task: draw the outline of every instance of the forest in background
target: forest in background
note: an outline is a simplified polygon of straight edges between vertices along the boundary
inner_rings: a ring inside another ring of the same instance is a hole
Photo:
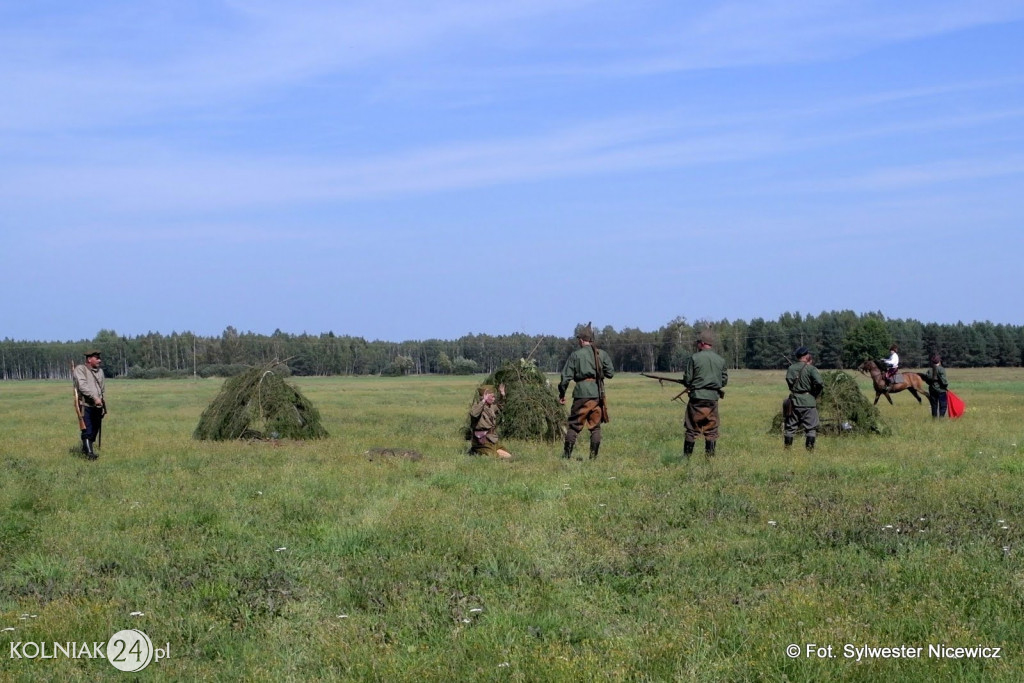
[[[111,330],[100,330],[92,340],[66,341],[0,341],[0,380],[69,378],[71,361],[79,362],[87,349],[101,350],[107,376],[145,378],[231,376],[252,365],[283,359],[295,375],[384,375],[489,373],[509,359],[530,358],[545,372],[558,372],[576,343],[567,324],[567,336],[514,334],[506,335],[471,334],[452,340],[367,341],[363,338],[327,332],[315,335],[286,333],[279,330],[270,335],[238,331],[229,325],[219,337],[180,332],[122,336]],[[699,331],[709,327],[717,334],[716,350],[733,368],[774,369],[786,367],[795,347],[806,345],[814,352],[817,366],[824,369],[854,368],[865,359],[884,357],[891,343],[898,343],[903,368],[924,368],[931,352],[940,352],[947,367],[1015,367],[1024,364],[1024,326],[982,322],[943,324],[886,318],[881,312],[858,314],[848,310],[812,316],[786,312],[776,320],[693,321],[678,317],[656,330],[597,328],[597,345],[611,353],[616,370],[627,372],[681,372]]]

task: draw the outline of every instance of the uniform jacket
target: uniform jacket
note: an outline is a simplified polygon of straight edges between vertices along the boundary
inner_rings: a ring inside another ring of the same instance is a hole
[[[564,398],[568,386],[571,381],[576,382],[572,395],[573,399],[599,399],[599,392],[596,380],[597,374],[593,346],[585,345],[574,351],[569,357],[562,371],[561,380],[558,386],[559,397]],[[602,349],[598,349],[597,353],[601,363],[602,372],[605,379],[613,378],[614,370],[611,359],[608,353]]]
[[[929,389],[932,394],[945,393],[948,389],[948,383],[945,366],[935,365],[930,368],[928,373],[931,380]]]
[[[823,379],[817,368],[810,364],[798,361],[787,368],[786,381],[791,393],[793,405],[797,407],[814,407],[816,403],[816,397],[823,387]]]
[[[75,367],[73,374],[73,380],[80,396],[80,403],[87,406],[93,406],[104,399],[105,379],[101,366],[93,369],[84,364],[80,364]]]
[[[687,362],[684,373],[683,383],[687,388],[691,399],[712,400],[717,401],[720,397],[719,390],[725,387],[728,381],[728,375],[725,360],[711,349],[703,349],[691,355]]]
[[[487,404],[482,398],[475,403],[470,407],[471,429],[478,442],[488,441],[492,443],[497,443],[498,439],[497,434],[497,423],[499,410],[496,403],[492,404]]]

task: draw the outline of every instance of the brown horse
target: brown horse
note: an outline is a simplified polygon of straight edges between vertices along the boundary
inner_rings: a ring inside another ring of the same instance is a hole
[[[871,377],[876,394],[873,404],[877,405],[879,398],[884,395],[890,404],[893,403],[890,394],[908,390],[920,404],[921,398],[918,392],[923,393],[927,392],[928,386],[919,373],[899,371],[903,378],[902,382],[894,383],[887,386],[882,372],[876,362],[872,360],[867,360],[858,368],[863,372],[868,373]]]

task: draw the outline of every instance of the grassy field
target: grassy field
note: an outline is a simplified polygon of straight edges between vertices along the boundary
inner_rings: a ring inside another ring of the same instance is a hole
[[[90,463],[72,454],[77,439],[69,384],[0,382],[0,680],[88,681],[128,677],[105,660],[10,657],[11,643],[102,642],[121,629],[139,628],[170,655],[136,675],[140,680],[797,681],[1020,681],[1024,675],[1024,370],[950,370],[951,385],[969,404],[963,419],[936,421],[905,392],[880,408],[893,430],[891,438],[820,438],[813,456],[798,447],[786,453],[768,429],[785,391],[781,372],[734,372],[722,407],[722,434],[716,459],[680,462],[682,405],[668,402],[675,390],[637,376],[619,375],[608,383],[612,414],[598,461],[561,461],[559,445],[510,442],[513,462],[467,457],[459,429],[478,378],[301,378],[292,380],[320,409],[331,438],[313,443],[203,443],[190,439],[200,414],[219,389],[220,380],[111,381],[101,458]],[[423,460],[365,457],[374,447],[416,449]],[[1001,647],[1000,658],[967,656],[931,648]],[[912,648],[918,659],[856,653],[864,647]]]

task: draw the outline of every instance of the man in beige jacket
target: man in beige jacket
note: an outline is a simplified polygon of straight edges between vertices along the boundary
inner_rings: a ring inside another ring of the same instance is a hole
[[[94,445],[102,429],[102,421],[107,411],[105,400],[105,377],[101,367],[102,360],[100,351],[92,350],[85,353],[85,362],[76,366],[73,373],[73,379],[85,428],[81,430],[82,452],[89,460],[95,460],[97,456]]]

